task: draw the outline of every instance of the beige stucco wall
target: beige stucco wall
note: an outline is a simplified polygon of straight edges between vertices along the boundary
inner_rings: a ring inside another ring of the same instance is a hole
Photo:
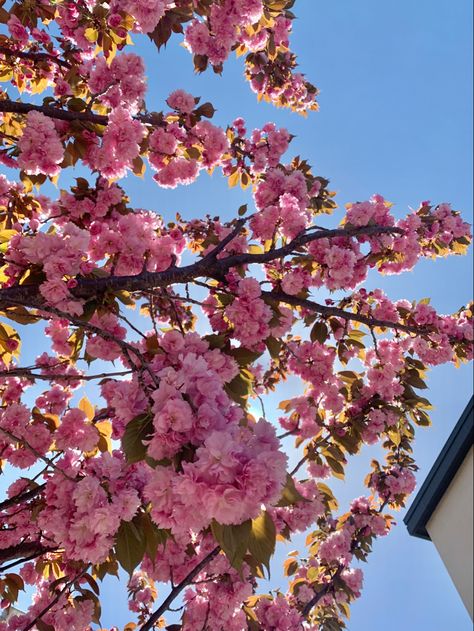
[[[439,553],[462,599],[472,618],[473,614],[473,576],[474,572],[473,563],[473,474],[474,452],[472,447],[437,507],[427,525],[427,530]]]

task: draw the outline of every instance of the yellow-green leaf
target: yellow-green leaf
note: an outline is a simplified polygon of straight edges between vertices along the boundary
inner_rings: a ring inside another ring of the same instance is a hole
[[[238,525],[223,525],[213,520],[211,527],[212,532],[216,540],[226,555],[231,565],[239,571],[242,566],[243,560],[249,545],[249,541],[252,529],[252,521],[248,520]]]

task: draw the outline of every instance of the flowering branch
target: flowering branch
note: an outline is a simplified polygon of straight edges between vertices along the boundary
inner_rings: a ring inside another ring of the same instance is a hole
[[[33,554],[36,557],[52,550],[51,548],[47,548],[36,542],[23,542],[16,545],[0,550],[0,561],[7,561],[11,559],[21,557],[21,563]],[[4,571],[8,568],[6,567],[0,567],[0,571]]]
[[[0,503],[0,511],[4,511],[10,507],[20,503],[28,500],[33,499],[43,491],[45,487],[45,483],[34,488],[16,495],[1,502]]]
[[[74,584],[74,583],[84,575],[89,567],[89,564],[85,569],[65,584],[63,588],[58,592],[56,596],[35,618],[25,627],[23,631],[29,631],[42,619],[44,615],[48,613],[52,608],[60,599]]]
[[[5,46],[0,46],[0,54],[1,54],[7,57],[16,57],[20,59],[26,59],[30,60],[34,62],[40,62],[49,61],[68,69],[72,66],[67,62],[51,54],[39,52],[29,52],[25,51],[13,50]]]
[[[155,623],[168,609],[171,604],[181,592],[186,587],[191,584],[193,580],[220,552],[220,547],[216,547],[201,561],[196,566],[170,593],[157,610],[153,613],[145,624],[140,627],[139,631],[150,631],[153,627]]]
[[[407,333],[419,334],[428,332],[426,327],[420,327],[405,325],[401,323],[387,320],[383,320],[361,314],[349,312],[339,308],[322,305],[308,299],[299,298],[285,293],[281,291],[262,291],[262,295],[270,300],[280,303],[285,303],[293,306],[300,307],[327,317],[334,316],[349,321],[356,321],[371,327],[379,327],[403,331]]]
[[[11,370],[0,371],[0,377],[12,377],[17,376],[29,379],[35,379],[47,381],[56,380],[75,381],[79,380],[84,381],[88,381],[113,377],[130,375],[134,371],[130,370],[113,372],[106,372],[93,375],[77,374],[59,374],[61,373],[40,374],[31,372],[31,369],[25,368],[16,368]]]
[[[292,253],[295,249],[317,240],[327,238],[367,236],[382,234],[403,234],[403,230],[395,227],[371,226],[304,232],[284,246],[272,249],[263,253],[247,253],[231,255],[225,258],[214,260],[213,252],[201,260],[187,266],[178,267],[172,266],[164,271],[156,272],[143,271],[137,275],[129,276],[113,276],[97,278],[77,278],[77,286],[71,290],[71,294],[78,298],[89,298],[110,291],[140,291],[177,284],[183,284],[200,277],[223,278],[230,269],[241,265],[262,264],[278,260]],[[42,302],[38,295],[38,285],[18,285],[0,290],[0,307],[5,308],[12,305],[19,305],[42,308]],[[62,316],[69,318],[66,313]]]
[[[8,99],[0,99],[0,112],[20,114],[25,115],[32,111],[39,112],[50,118],[71,122],[76,121],[88,122],[99,125],[106,126],[109,122],[109,117],[105,115],[94,114],[93,112],[81,111],[77,112],[46,105],[36,105],[32,103],[27,103],[15,101]],[[157,114],[152,113],[136,115],[134,119],[146,124],[156,125],[158,121]]]

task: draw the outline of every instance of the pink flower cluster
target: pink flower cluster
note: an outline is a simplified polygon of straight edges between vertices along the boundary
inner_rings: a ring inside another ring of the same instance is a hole
[[[190,184],[196,179],[201,169],[208,169],[220,164],[229,147],[225,131],[206,120],[202,120],[190,128],[187,124],[170,123],[155,129],[149,137],[149,153],[148,158],[151,165],[157,172],[153,179],[163,188],[174,188],[180,184]],[[195,98],[182,90],[177,90],[170,95],[167,101],[168,105],[187,118],[196,106]],[[189,155],[188,151],[199,151],[199,160]]]
[[[246,60],[246,76],[252,89],[259,97],[264,98],[279,107],[288,107],[297,112],[304,113],[310,110],[314,110],[318,107],[316,102],[317,88],[307,81],[302,73],[294,71],[297,66],[296,56],[289,51],[281,50],[275,59],[271,60],[265,51],[249,55]],[[263,37],[262,43],[266,42]]]
[[[97,57],[94,64],[84,64],[85,69],[90,65],[88,84],[92,93],[98,95],[100,102],[113,109],[120,107],[126,109],[132,114],[136,114],[141,107],[146,90],[146,84],[144,74],[145,69],[142,57],[132,53],[123,53],[116,56],[108,66],[104,57]]]
[[[282,532],[289,528],[290,533],[304,532],[316,522],[317,518],[324,514],[325,510],[317,484],[314,480],[308,480],[301,482],[295,482],[296,489],[304,499],[288,507],[278,507],[270,510],[278,531]]]
[[[360,245],[356,240],[344,237],[332,239],[319,239],[309,244],[308,249],[318,267],[312,273],[312,284],[318,287],[323,285],[331,290],[354,288],[366,278],[368,268],[365,255],[361,251]]]
[[[240,631],[247,626],[245,614],[241,605],[252,595],[253,591],[249,569],[245,565],[242,571],[242,577],[235,569],[231,568],[227,559],[223,555],[219,555],[208,567],[204,576],[220,576],[223,580],[206,581],[204,577],[203,582],[190,589],[186,590],[184,597],[186,605],[186,613],[183,631],[200,631],[205,624],[211,629],[224,626],[230,631]]]
[[[412,493],[416,486],[416,479],[414,473],[408,468],[395,465],[383,472],[372,474],[370,481],[370,487],[377,491],[381,498],[390,502],[396,501],[400,497],[408,496]]]
[[[80,465],[77,459],[69,453],[61,463],[61,469],[69,478],[59,471],[49,476],[45,491],[46,506],[38,516],[38,525],[43,531],[45,537],[64,548],[65,559],[99,563],[105,560],[114,542],[114,537],[122,520],[128,521],[133,518],[141,502],[138,489],[143,488],[143,474],[133,469],[124,469],[123,456],[117,452],[113,454],[105,453]],[[74,479],[78,474],[84,476]]]
[[[276,168],[280,162],[282,156],[288,149],[291,137],[287,129],[283,128],[278,129],[274,123],[268,123],[264,125],[262,129],[254,129],[249,138],[245,137],[247,132],[244,119],[238,118],[232,124],[231,129],[235,136],[232,147],[235,160],[229,160],[223,164],[223,170],[225,175],[230,175],[234,166],[240,168],[246,165],[245,158],[249,158],[248,170],[254,175],[261,174],[269,168]]]
[[[156,592],[153,581],[149,579],[147,575],[143,572],[135,572],[127,584],[129,596],[129,609],[134,612],[141,613],[145,615],[150,615],[153,604],[156,596]]]
[[[106,178],[120,178],[125,176],[128,170],[132,168],[134,159],[139,156],[140,144],[145,134],[145,127],[137,120],[132,119],[130,112],[119,105],[109,116],[109,122],[103,135],[101,145],[98,144],[98,138],[91,134],[91,142],[88,146],[84,161],[91,169],[97,171]]]
[[[400,380],[401,373],[405,366],[404,355],[410,344],[408,339],[400,341],[383,339],[379,341],[377,352],[371,348],[366,356],[366,362],[369,367],[367,374],[367,385],[365,389],[365,395],[369,397],[377,395],[383,400],[388,402],[392,401],[403,393],[404,388]]]
[[[385,431],[386,429],[394,426],[398,420],[397,415],[392,410],[374,409],[369,412],[366,419],[367,423],[362,433],[362,437],[367,444],[374,444],[378,442],[381,433]]]
[[[67,594],[63,594],[51,607],[51,593],[54,580],[41,578],[36,575],[35,586],[37,591],[34,596],[33,603],[25,614],[19,614],[11,616],[6,623],[0,622],[0,631],[21,631],[41,616],[41,622],[57,630],[76,629],[86,630],[90,629],[94,613],[94,603],[90,600],[69,599]],[[73,578],[77,573],[71,570]]]
[[[53,121],[42,113],[34,110],[28,113],[26,117],[26,124],[24,128],[23,133],[18,143],[20,154],[18,161],[19,166],[28,174],[35,175],[42,174],[52,177],[58,175],[60,171],[60,165],[64,157],[64,148],[57,132]]]
[[[61,232],[38,232],[31,236],[16,236],[10,243],[7,259],[13,268],[22,269],[30,264],[41,265],[47,279],[40,286],[40,292],[49,304],[65,312],[77,315],[82,314],[82,305],[80,301],[74,300],[69,291],[71,284],[64,277],[72,278],[80,272],[83,259],[89,247],[89,234],[72,222],[65,222]]]
[[[232,380],[239,371],[233,359],[216,349],[210,350],[205,342],[198,339],[194,333],[183,337],[178,331],[169,331],[158,341],[166,354],[166,362],[161,355],[155,359],[154,366],[160,379],[160,385],[153,393],[154,435],[148,447],[148,454],[157,460],[175,455],[185,444],[201,445],[211,430],[223,430],[237,419],[238,409],[231,402],[224,390],[224,385]]]
[[[67,411],[61,419],[61,423],[54,436],[56,447],[61,450],[72,449],[87,452],[91,451],[97,444],[99,437],[98,432],[94,425],[87,421],[87,417],[83,411],[77,408],[72,408]]]
[[[110,6],[111,16],[109,20],[115,15],[120,16],[120,12],[124,12],[130,15],[134,18],[135,22],[133,30],[140,33],[152,33],[160,20],[168,9],[175,5],[172,0],[113,0]]]
[[[282,594],[278,594],[274,599],[270,599],[264,598],[260,599],[255,609],[255,613],[257,617],[262,629],[272,629],[272,631],[303,631],[304,628],[303,623],[304,620],[300,613],[288,603],[287,599]]]
[[[344,401],[339,392],[342,384],[340,380],[334,373],[334,363],[336,356],[336,352],[334,348],[315,342],[304,342],[300,343],[292,342],[290,346],[292,353],[289,362],[289,369],[309,384],[311,388],[308,395],[313,397],[324,409],[332,411],[336,414],[342,410]]]
[[[193,530],[205,528],[214,519],[223,524],[238,524],[249,518],[255,518],[260,512],[262,505],[269,505],[278,500],[284,481],[286,457],[279,449],[279,442],[271,425],[261,419],[255,426],[246,428],[229,427],[225,430],[211,432],[196,453],[196,460],[192,463],[183,463],[183,474],[178,474],[167,468],[157,466],[145,490],[145,496],[152,504],[151,516],[160,528],[169,528],[177,535]]]
[[[259,283],[254,279],[250,278],[246,278],[239,281],[237,296],[234,300],[225,310],[225,315],[233,327],[234,333],[234,337],[240,341],[242,345],[248,348],[261,348],[263,342],[271,333],[269,323],[272,318],[272,311],[264,302],[261,298],[261,291]]]
[[[257,208],[260,212],[256,213],[251,220],[250,225],[253,231],[254,237],[263,241],[273,238],[279,231],[283,236],[293,239],[309,225],[310,217],[308,210],[309,198],[306,180],[302,172],[295,170],[286,175],[284,168],[274,168],[268,170],[263,180],[257,186],[254,197]]]
[[[208,23],[193,20],[186,30],[185,35],[185,44],[194,55],[201,55],[207,57],[212,65],[218,66],[226,60],[233,46],[238,39],[239,31],[249,25],[258,21],[262,15],[263,9],[263,0],[225,0],[220,4],[212,4]]]

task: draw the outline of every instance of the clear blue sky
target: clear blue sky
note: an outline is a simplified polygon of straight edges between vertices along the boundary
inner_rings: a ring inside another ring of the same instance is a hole
[[[214,103],[218,110],[215,120],[223,125],[243,115],[251,128],[272,120],[296,134],[291,151],[308,159],[318,173],[330,178],[340,205],[380,193],[395,204],[400,215],[427,198],[436,203],[449,201],[472,222],[472,9],[469,0],[400,0],[391,3],[372,0],[298,0],[292,47],[298,54],[302,70],[320,87],[320,111],[305,119],[256,101],[242,77],[241,61],[229,61],[221,78],[210,73],[195,77],[189,55],[180,45],[178,35],[157,58],[148,42],[139,43],[136,51],[145,55],[149,83],[148,108],[160,110],[168,93],[179,86]],[[365,570],[365,585],[362,598],[354,605],[349,631],[471,631],[471,622],[432,544],[409,537],[399,514],[399,527],[387,538],[378,543]],[[208,213],[231,217],[232,212],[249,199],[247,193],[228,188],[224,178],[201,176],[195,185],[172,191],[159,190],[148,176],[144,181],[131,177],[124,182],[135,206],[156,210],[170,219],[177,210],[189,218]],[[371,286],[380,286],[393,298],[406,297],[412,299],[431,296],[433,305],[441,312],[451,312],[471,299],[472,290],[472,255],[420,264],[414,273],[391,277],[370,277]],[[472,368],[447,366],[431,372],[429,396],[435,406],[432,428],[418,433],[416,455],[420,466],[419,479],[422,483],[472,392]],[[116,592],[113,583],[105,591],[103,626],[123,625],[128,619],[122,590]],[[344,502],[364,491],[361,482],[368,468],[371,452],[352,464],[348,480],[337,489]]]

